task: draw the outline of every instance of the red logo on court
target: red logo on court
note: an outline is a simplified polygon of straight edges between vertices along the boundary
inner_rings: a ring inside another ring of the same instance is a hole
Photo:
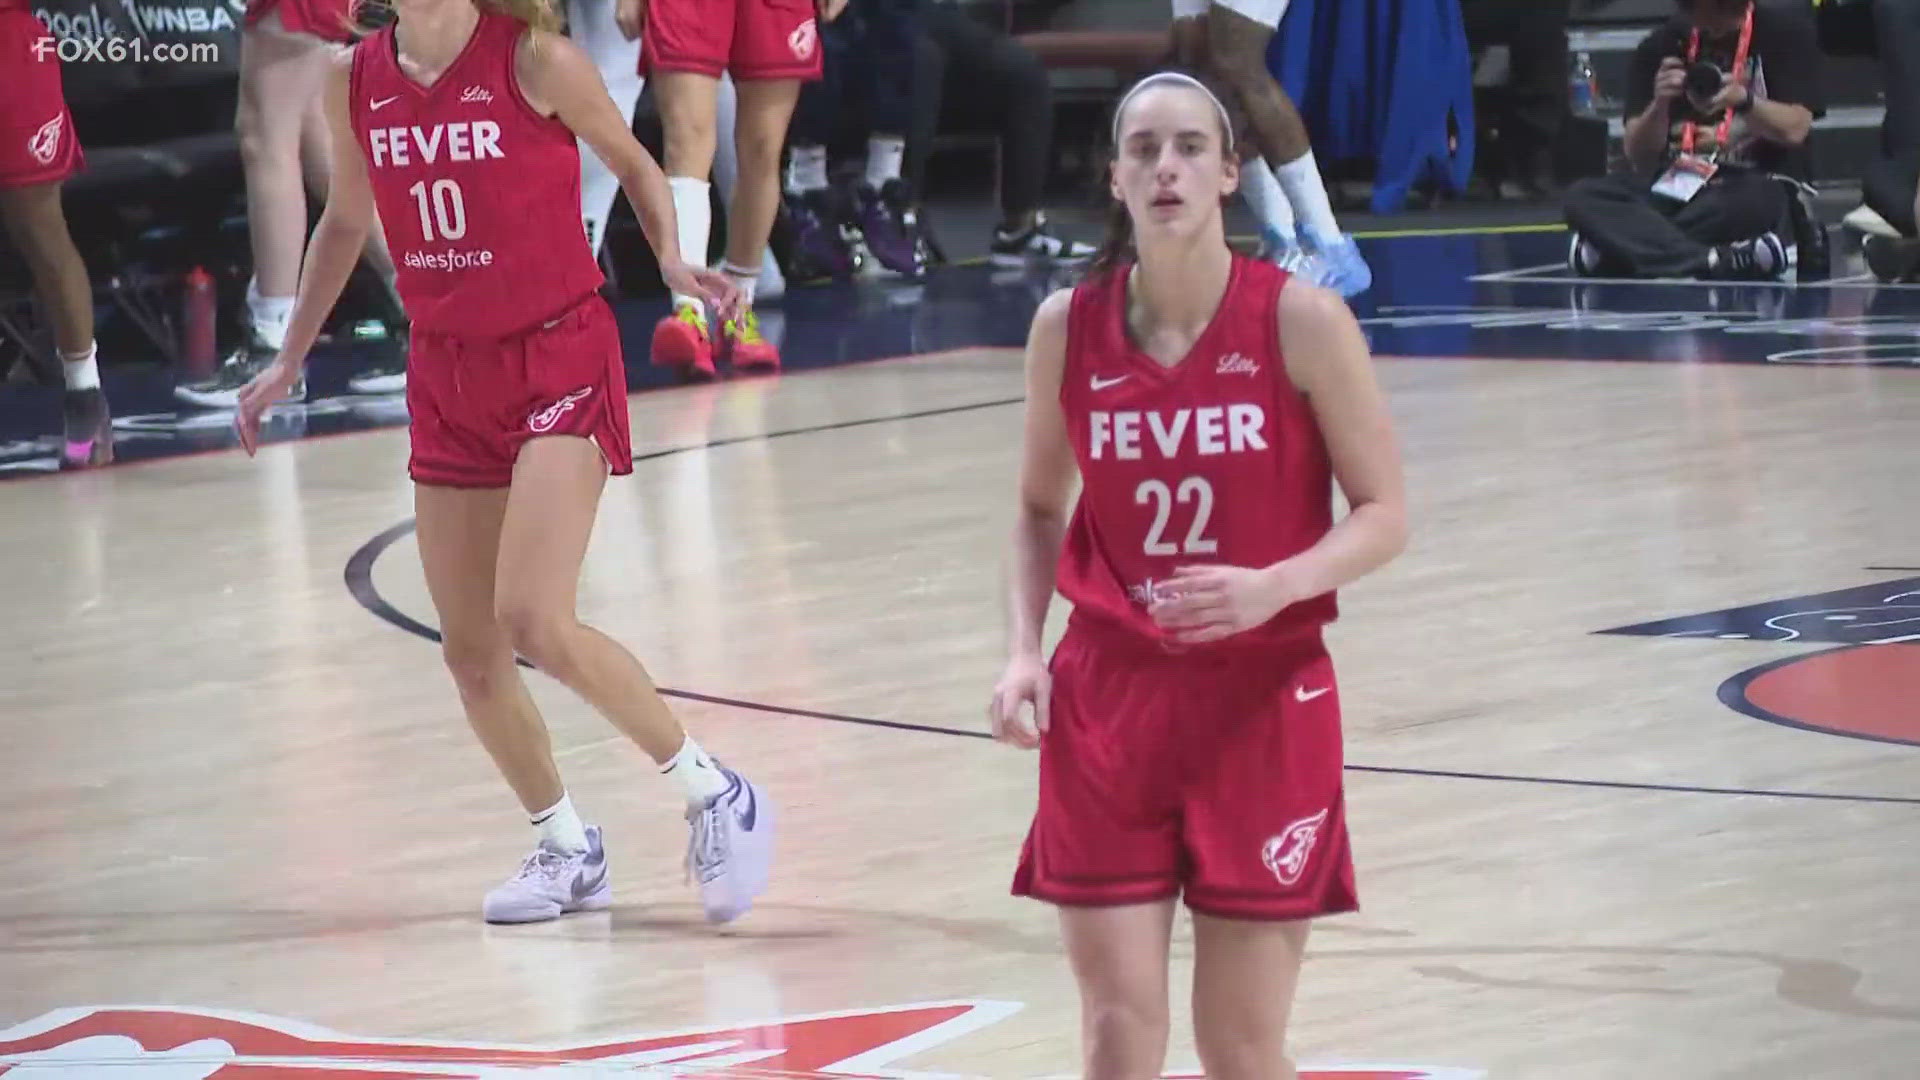
[[[927,1003],[543,1047],[347,1036],[296,1021],[247,1013],[148,1007],[87,1007],[55,1011],[0,1032],[0,1077],[15,1069],[36,1078],[99,1076],[103,1070],[168,1080],[343,1080],[376,1077],[452,1077],[476,1080],[501,1076],[574,1074],[567,1066],[589,1061],[638,1075],[671,1065],[675,1075],[721,1075],[723,1070],[743,1069],[754,1075],[842,1077],[912,1076],[886,1067],[899,1058],[918,1053],[1001,1020],[1021,1008],[1016,1003],[981,1000]]]

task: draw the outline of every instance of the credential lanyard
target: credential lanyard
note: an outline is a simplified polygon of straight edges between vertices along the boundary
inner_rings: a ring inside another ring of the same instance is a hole
[[[1734,57],[1732,77],[1737,82],[1743,82],[1754,27],[1754,6],[1749,4]],[[1733,119],[1733,112],[1729,107],[1717,127],[1715,156],[1726,147]],[[1691,155],[1695,146],[1698,124],[1688,120],[1681,137],[1681,153]],[[1700,44],[1700,30],[1696,25],[1691,32],[1687,59],[1689,67],[1697,60]]]

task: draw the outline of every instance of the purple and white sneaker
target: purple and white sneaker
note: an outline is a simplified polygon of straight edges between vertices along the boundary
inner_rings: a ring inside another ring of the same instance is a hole
[[[488,923],[526,923],[552,920],[572,912],[606,910],[611,904],[610,884],[600,828],[594,825],[587,828],[588,850],[571,856],[550,846],[545,840],[524,862],[517,875],[488,893],[482,908]]]
[[[719,766],[730,782],[727,790],[702,804],[690,806],[686,815],[691,831],[686,861],[689,876],[697,880],[706,916],[711,923],[727,923],[743,916],[768,885],[773,851],[774,809],[757,788],[732,770]]]

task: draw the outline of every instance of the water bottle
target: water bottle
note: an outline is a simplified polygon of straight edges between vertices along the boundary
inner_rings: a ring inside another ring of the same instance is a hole
[[[195,266],[186,274],[183,293],[183,327],[181,358],[185,371],[190,378],[204,378],[213,374],[215,367],[217,297],[212,277],[203,267]]]
[[[1569,83],[1571,112],[1579,116],[1591,116],[1596,114],[1598,97],[1597,82],[1590,53],[1583,50],[1573,57],[1570,67]]]

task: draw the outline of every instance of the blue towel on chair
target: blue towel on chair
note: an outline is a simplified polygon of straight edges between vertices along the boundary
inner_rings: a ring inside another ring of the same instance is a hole
[[[1374,212],[1391,213],[1402,209],[1410,189],[1430,179],[1452,192],[1464,191],[1473,167],[1472,64],[1457,0],[1294,0],[1268,52],[1269,68],[1302,113],[1320,163],[1363,158],[1375,163]],[[1458,141],[1450,151],[1449,135]]]

